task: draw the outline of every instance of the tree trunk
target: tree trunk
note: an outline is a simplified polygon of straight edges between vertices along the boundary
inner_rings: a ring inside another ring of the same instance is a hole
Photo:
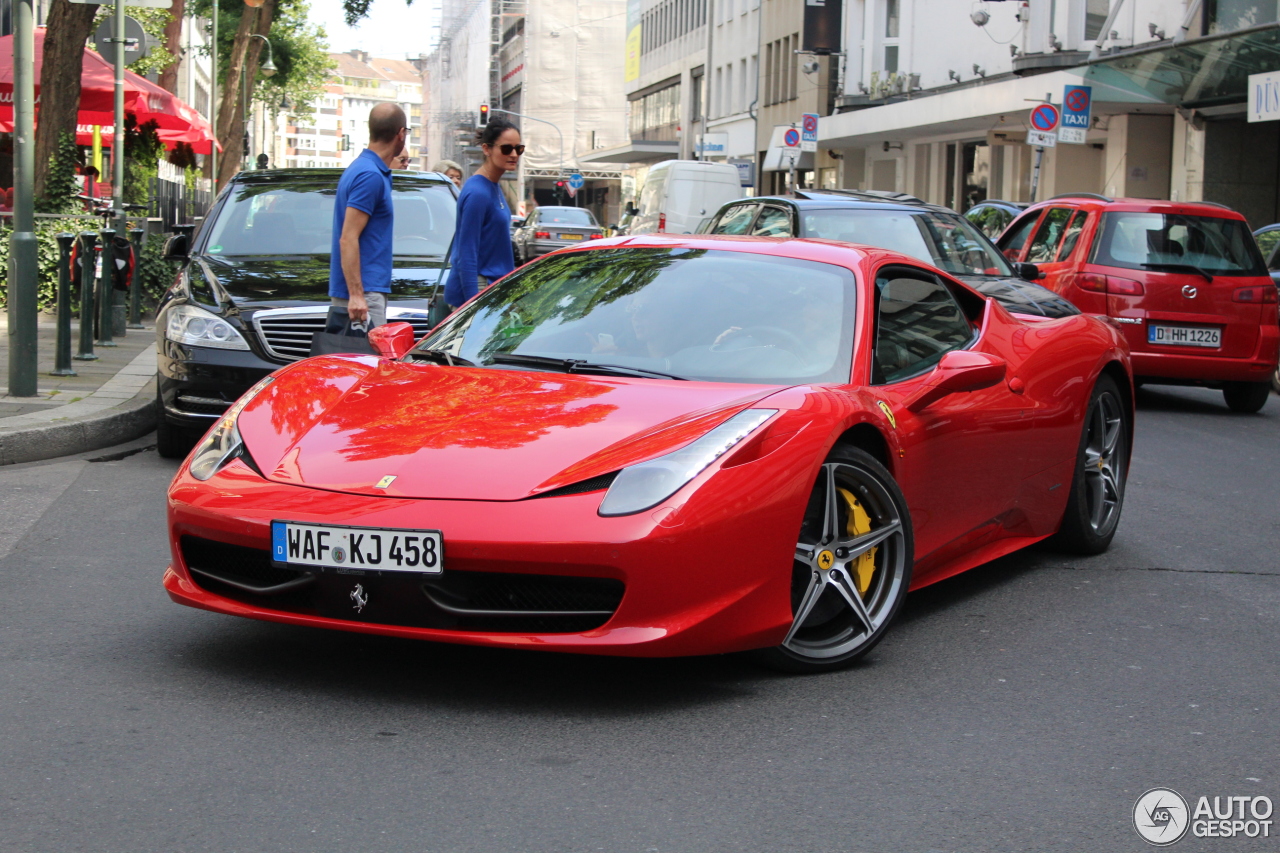
[[[40,78],[40,93],[35,144],[36,177],[34,191],[37,199],[44,195],[50,165],[57,152],[60,132],[75,133],[78,113],[85,43],[92,31],[92,23],[99,7],[95,5],[74,4],[66,0],[52,0],[47,18]]]
[[[173,55],[174,61],[161,72],[158,79],[158,85],[176,95],[182,94],[177,91],[179,66],[182,58],[181,34],[185,10],[185,0],[172,0],[171,17],[164,29],[164,48]]]
[[[219,159],[219,187],[225,186],[226,182],[240,170],[244,153],[245,113],[247,106],[242,95],[245,88],[252,94],[252,83],[258,67],[257,59],[262,47],[262,40],[250,38],[251,33],[265,36],[269,30],[274,16],[275,0],[268,0],[259,8],[245,7],[236,31],[218,113],[219,140],[224,148]]]

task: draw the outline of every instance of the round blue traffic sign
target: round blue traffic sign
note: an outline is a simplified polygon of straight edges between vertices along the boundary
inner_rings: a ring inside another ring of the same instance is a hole
[[[812,114],[805,114],[802,123],[804,132],[812,134],[817,132],[818,126],[817,116]]]
[[[1036,130],[1045,131],[1052,131],[1057,127],[1059,120],[1059,112],[1057,107],[1051,104],[1041,104],[1033,109],[1031,115],[1031,124]]]
[[[583,175],[579,173],[573,173],[568,180],[569,186],[575,190],[580,189],[585,185],[585,179]]]
[[[787,130],[784,135],[784,142],[787,147],[795,147],[799,146],[800,140],[800,134],[796,129],[792,128]]]

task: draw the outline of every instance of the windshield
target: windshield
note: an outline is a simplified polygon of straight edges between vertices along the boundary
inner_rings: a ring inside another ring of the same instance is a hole
[[[953,274],[1010,276],[1014,273],[1008,262],[972,223],[955,214],[889,209],[832,208],[802,211],[802,235],[862,244],[888,249],[919,259]]]
[[[585,209],[565,208],[541,208],[538,219],[539,224],[555,224],[592,226],[596,224],[591,212]]]
[[[212,227],[205,251],[211,254],[234,256],[329,255],[331,250],[333,210],[336,187],[336,177],[283,184],[248,183],[239,185],[222,206]],[[394,231],[393,236],[393,254],[397,256],[441,256],[447,250],[454,231],[456,200],[444,183],[423,185],[420,181],[400,182],[393,180]]]
[[[501,362],[504,355],[540,356],[611,365],[709,381],[778,384],[849,381],[855,306],[854,275],[847,269],[829,264],[719,250],[617,248],[550,256],[502,279],[419,344],[414,350],[440,350],[481,366]]]
[[[1238,276],[1267,275],[1266,268],[1252,236],[1243,221],[1214,217],[1138,212],[1108,212],[1103,215],[1101,234],[1094,244],[1093,263],[1131,269],[1151,269],[1192,267],[1211,275]]]

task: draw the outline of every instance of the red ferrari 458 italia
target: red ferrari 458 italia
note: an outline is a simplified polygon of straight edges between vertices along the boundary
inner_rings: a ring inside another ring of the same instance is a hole
[[[819,240],[649,236],[602,241],[546,256],[494,284],[418,343],[393,324],[375,334],[382,356],[318,357],[284,367],[252,388],[205,437],[179,470],[168,493],[172,559],[163,583],[175,602],[218,612],[291,624],[481,645],[627,655],[690,655],[757,649],[764,662],[798,672],[847,665],[881,640],[907,593],[1051,536],[1078,553],[1107,549],[1121,514],[1132,435],[1132,383],[1125,341],[1105,320],[1078,314],[1055,318],[1019,316],[919,260],[889,251]]]

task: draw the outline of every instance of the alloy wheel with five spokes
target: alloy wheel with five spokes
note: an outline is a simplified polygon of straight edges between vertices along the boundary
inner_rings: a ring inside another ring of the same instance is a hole
[[[837,447],[821,468],[808,504],[794,555],[791,598],[793,622],[781,645],[764,653],[766,664],[791,671],[824,671],[846,665],[869,651],[882,637],[907,592],[912,558],[911,523],[905,500],[889,472],[871,455],[855,448]]]

